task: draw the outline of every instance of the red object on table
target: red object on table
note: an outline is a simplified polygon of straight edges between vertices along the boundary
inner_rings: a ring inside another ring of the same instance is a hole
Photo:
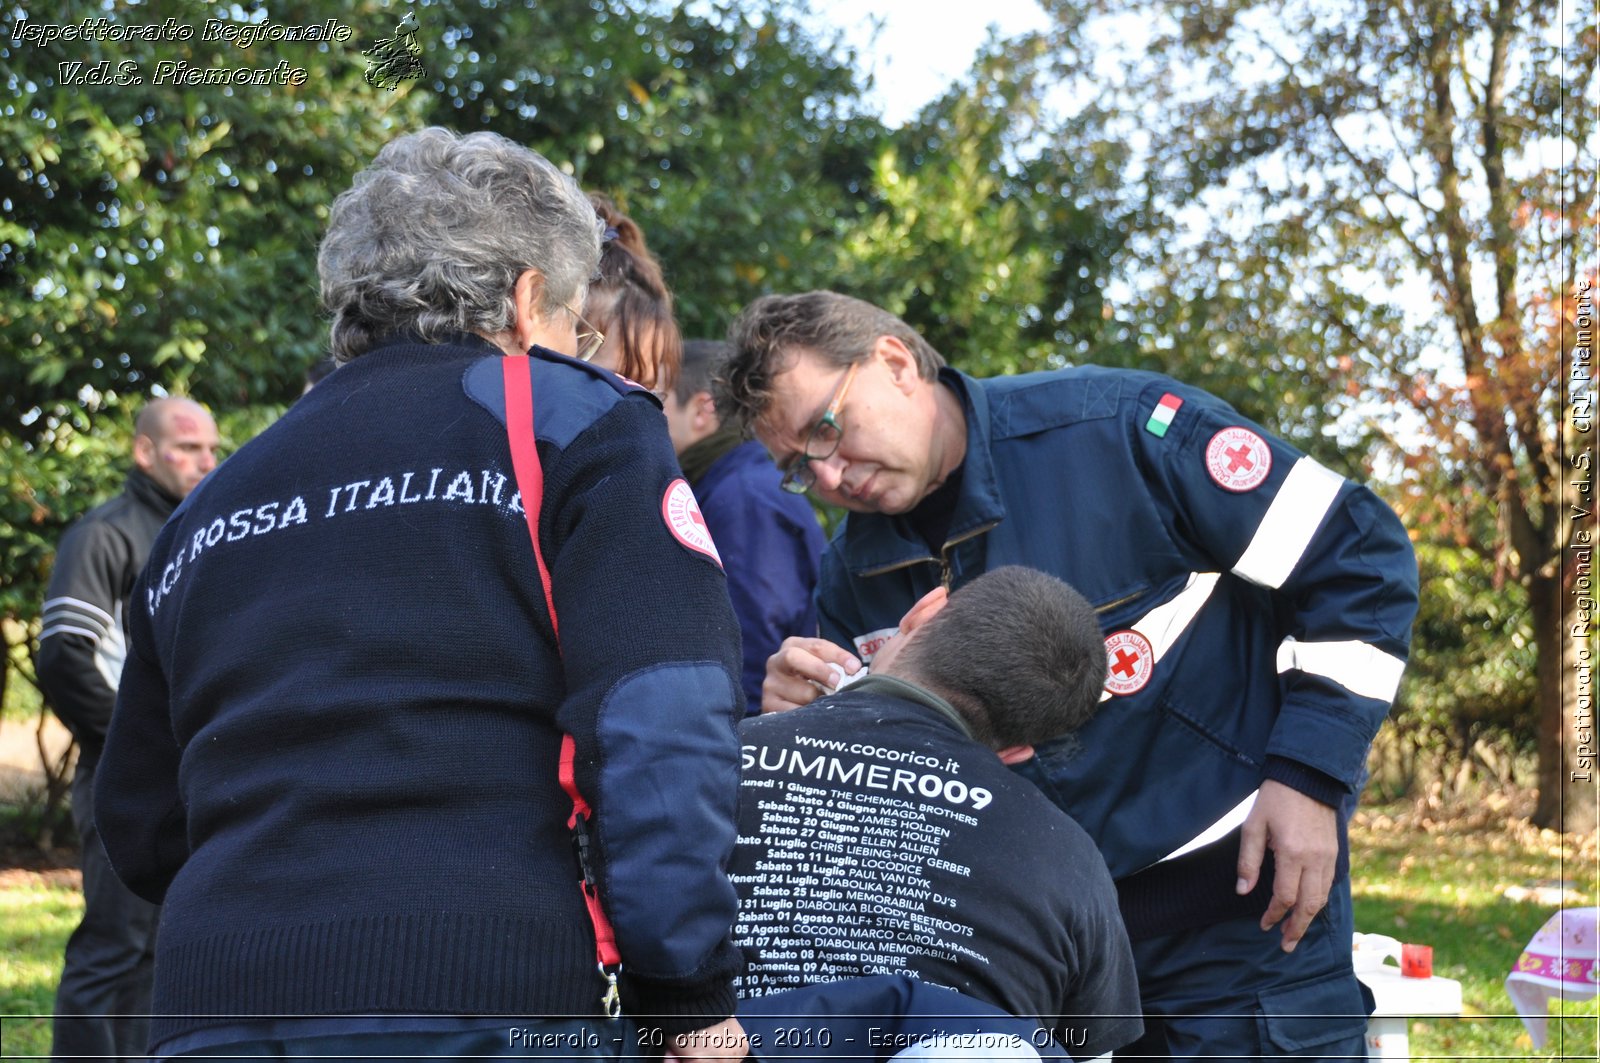
[[[1402,976],[1416,978],[1431,978],[1433,973],[1433,951],[1431,946],[1414,944],[1401,944],[1400,968]]]

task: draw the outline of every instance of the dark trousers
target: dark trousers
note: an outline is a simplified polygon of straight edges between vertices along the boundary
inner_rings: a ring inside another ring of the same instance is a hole
[[[93,781],[99,755],[81,752],[72,786],[72,813],[80,840],[85,913],[66,945],[64,967],[55,1002],[52,1058],[60,1060],[93,1057],[100,1060],[144,1058],[148,1040],[154,952],[159,908],[135,896],[114,875],[94,824]]]
[[[1135,964],[1139,974],[1146,1033],[1138,1042],[1117,1051],[1117,1058],[1236,1060],[1283,1059],[1366,1060],[1365,1028],[1372,1005],[1370,995],[1353,974],[1351,949],[1352,921],[1349,878],[1336,880],[1328,902],[1291,955],[1281,952],[1279,928],[1263,933],[1256,918],[1237,919],[1207,927],[1134,943]]]

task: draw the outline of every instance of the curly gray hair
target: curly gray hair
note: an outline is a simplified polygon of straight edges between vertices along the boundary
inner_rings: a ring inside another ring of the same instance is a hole
[[[333,205],[328,230],[318,253],[322,305],[332,314],[331,352],[340,364],[364,354],[381,336],[411,331],[432,342],[462,330],[490,336],[512,326],[514,315],[513,292],[517,277],[530,268],[543,276],[539,311],[550,314],[563,304],[577,304],[598,266],[602,227],[589,200],[574,181],[544,157],[494,133],[478,132],[463,136],[437,126],[399,137],[385,146]]]

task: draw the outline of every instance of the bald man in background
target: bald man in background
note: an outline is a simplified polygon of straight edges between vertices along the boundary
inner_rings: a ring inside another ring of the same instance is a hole
[[[127,602],[156,535],[174,509],[215,466],[218,437],[214,418],[199,404],[184,398],[162,398],[150,402],[136,418],[132,468],[121,493],[76,521],[61,540],[43,607],[37,666],[39,682],[52,708],[78,740],[80,751],[72,786],[72,813],[80,840],[85,904],[84,919],[68,941],[55,1007],[53,1059],[142,1057],[146,1046],[153,955],[158,909],[129,892],[111,871],[94,825],[92,786],[114,704],[126,648],[123,618]]]

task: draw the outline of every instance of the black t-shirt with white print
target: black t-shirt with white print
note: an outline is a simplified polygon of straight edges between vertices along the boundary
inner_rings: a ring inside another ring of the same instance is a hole
[[[849,688],[798,710],[752,718],[740,727],[743,751],[738,843],[729,873],[741,898],[735,937],[752,961],[738,985],[741,997],[760,996],[813,983],[874,974],[903,974],[954,989],[1057,1031],[1063,1044],[1077,1059],[1102,1054],[1132,1040],[1142,1030],[1137,983],[1112,881],[1098,852],[1083,830],[990,751],[968,737],[953,710],[918,687],[872,675]]]

